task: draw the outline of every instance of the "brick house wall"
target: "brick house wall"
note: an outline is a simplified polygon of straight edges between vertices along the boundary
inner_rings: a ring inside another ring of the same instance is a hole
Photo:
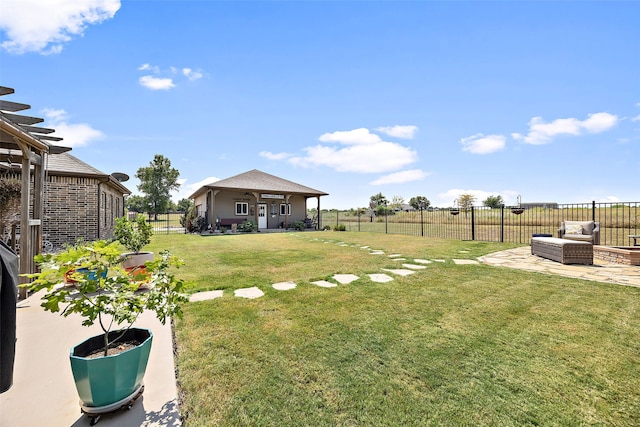
[[[93,177],[61,176],[49,175],[45,186],[43,231],[45,238],[53,243],[57,247],[75,242],[80,238],[89,241],[99,239],[108,239],[113,237],[115,219],[123,215],[124,195],[103,180]]]

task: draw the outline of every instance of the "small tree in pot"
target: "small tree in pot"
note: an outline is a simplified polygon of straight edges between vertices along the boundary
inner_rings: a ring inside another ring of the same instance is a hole
[[[171,267],[179,268],[183,262],[166,251],[161,252],[159,259],[146,263],[146,273],[141,277],[134,271],[127,271],[119,265],[121,258],[118,242],[97,241],[90,243],[79,243],[57,254],[40,254],[34,258],[41,272],[25,276],[35,280],[23,286],[34,292],[45,290],[41,304],[46,311],[59,312],[65,317],[77,312],[83,319],[82,325],[90,326],[98,322],[104,334],[89,339],[72,348],[70,358],[77,389],[85,412],[89,413],[97,407],[105,407],[127,399],[142,390],[142,384],[152,340],[152,331],[132,327],[138,316],[146,310],[153,311],[163,325],[170,316],[181,316],[180,304],[188,300],[183,292],[185,282],[170,272]],[[73,278],[74,286],[65,285],[65,276]],[[126,373],[128,377],[118,378],[119,373]],[[106,368],[106,363],[113,363],[113,367]]]
[[[129,269],[144,266],[147,261],[153,260],[153,252],[141,252],[142,248],[150,243],[150,240],[153,233],[153,227],[146,220],[144,214],[138,214],[133,222],[124,217],[117,218],[113,236],[130,252],[122,254],[123,259],[123,267]]]

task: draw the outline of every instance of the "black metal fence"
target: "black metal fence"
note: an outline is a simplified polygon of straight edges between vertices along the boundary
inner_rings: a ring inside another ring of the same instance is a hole
[[[154,215],[143,214],[147,216],[147,221],[153,225],[154,234],[162,234],[185,233],[185,229],[181,224],[181,219],[185,214],[181,212],[170,212],[162,214]],[[139,213],[133,212],[128,212],[127,215],[129,220],[134,220]]]
[[[632,240],[629,235],[640,235],[640,202],[598,203],[594,202],[589,203],[571,204],[558,204],[551,207],[504,207],[493,209],[482,207],[472,207],[468,209],[430,209],[419,211],[392,211],[380,216],[354,211],[325,211],[321,213],[323,226],[344,227],[346,231],[364,231],[452,239],[519,243],[528,244],[533,234],[550,234],[556,237],[561,221],[581,221],[592,220],[600,223],[600,244],[608,246],[629,246]]]

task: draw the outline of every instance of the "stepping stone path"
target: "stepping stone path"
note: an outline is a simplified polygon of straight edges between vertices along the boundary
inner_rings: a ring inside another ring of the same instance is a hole
[[[222,297],[223,295],[223,291],[221,290],[215,290],[213,291],[199,292],[191,295],[189,299],[189,302],[193,302],[209,300]]]
[[[398,276],[409,276],[417,271],[427,269],[426,264],[430,264],[433,262],[446,263],[445,259],[433,259],[429,260],[415,258],[412,263],[402,263],[403,269],[382,269],[382,270]],[[262,297],[266,294],[257,287],[234,290],[234,296],[251,299]],[[190,296],[190,302],[201,301],[223,297],[223,290],[210,291],[197,293]],[[340,246],[349,246],[363,250],[368,250],[371,255],[384,255],[384,250],[374,250],[367,246],[350,245],[343,242],[337,242],[325,241],[322,239],[314,238],[310,241],[321,242],[326,244],[333,243]],[[352,274],[335,274],[331,278],[342,285],[349,284],[359,279],[359,276]],[[378,283],[387,283],[394,280],[393,276],[383,273],[373,273],[367,275],[371,281]],[[283,291],[295,289],[298,285],[290,281],[271,284],[274,289]],[[327,288],[333,288],[338,286],[338,284],[324,280],[310,282],[317,286]],[[480,263],[475,260],[463,259],[453,259],[454,263],[460,265],[475,265]],[[408,260],[401,254],[394,253],[387,256],[392,261],[398,261],[402,262]],[[469,251],[461,250],[460,253],[469,253]]]
[[[319,280],[321,281],[317,281],[311,282],[311,283],[321,287],[328,288],[337,287],[338,285],[334,283],[329,282],[324,280]]]
[[[402,264],[402,266],[409,269],[416,270],[426,269],[426,266],[422,265],[411,264],[405,263],[406,264]]]
[[[249,288],[239,289],[234,291],[234,295],[237,297],[241,297],[245,298],[252,299],[258,298],[264,296],[264,292],[263,292],[257,287],[253,287]]]
[[[400,276],[407,276],[415,273],[415,271],[406,269],[384,269],[382,270],[387,271]]]
[[[384,283],[388,282],[393,281],[392,277],[386,274],[382,274],[376,273],[378,274],[370,274],[368,275],[373,282],[380,283]]]
[[[453,259],[453,262],[458,265],[472,265],[479,264],[479,262],[475,260],[463,259]]]
[[[293,282],[289,281],[290,282],[281,282],[273,284],[272,287],[277,290],[283,290],[281,291],[290,290],[296,288],[297,285]]]
[[[337,274],[332,277],[341,284],[348,284],[354,281],[359,279],[359,277],[355,275],[351,274]]]

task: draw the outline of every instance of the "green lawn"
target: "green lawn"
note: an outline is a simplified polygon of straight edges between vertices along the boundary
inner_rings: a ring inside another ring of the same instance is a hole
[[[192,290],[226,289],[224,298],[184,306],[185,318],[176,322],[178,377],[186,426],[277,426],[538,425],[638,425],[640,414],[640,289],[480,265],[454,265],[452,258],[472,258],[515,245],[361,233],[316,232],[203,237],[187,235],[154,236],[151,249],[169,248],[187,262],[180,275],[192,282]],[[373,283],[363,275],[398,266],[397,261],[359,249],[363,245],[412,258],[444,259],[448,262],[428,264],[427,269],[386,284]],[[328,278],[336,273],[352,273],[361,276],[361,280],[326,290],[308,282]],[[258,285],[267,295],[252,301],[233,297],[231,290]],[[270,287],[271,282],[294,280],[299,287],[290,291],[276,291]]]

